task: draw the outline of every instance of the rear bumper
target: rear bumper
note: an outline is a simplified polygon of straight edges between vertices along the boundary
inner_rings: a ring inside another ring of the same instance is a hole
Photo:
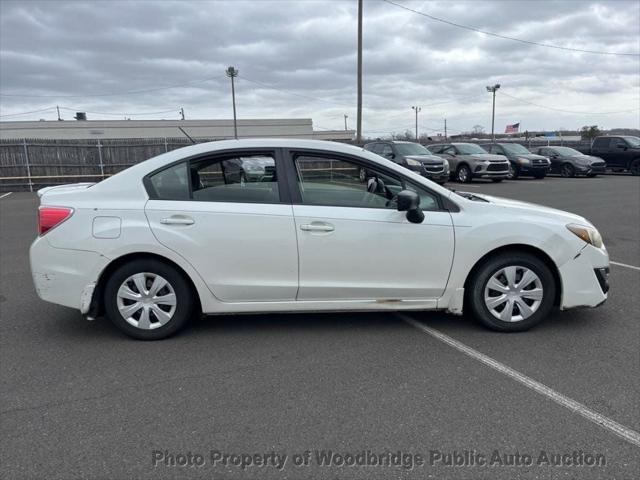
[[[608,297],[608,286],[607,277],[603,278],[604,270],[609,268],[609,261],[608,254],[605,249],[598,249],[590,245],[586,245],[575,258],[568,261],[559,268],[562,285],[562,295],[560,307],[562,310],[579,307],[595,307],[604,303]]]
[[[109,260],[99,253],[88,251],[56,248],[51,246],[45,237],[39,237],[33,243],[30,249],[30,260],[32,276],[37,294],[43,300],[53,303],[77,309],[85,313],[88,309],[95,284],[100,273],[107,265]]]

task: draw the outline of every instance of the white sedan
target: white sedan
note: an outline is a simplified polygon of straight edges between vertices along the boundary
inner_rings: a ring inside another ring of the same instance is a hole
[[[596,228],[581,216],[536,205],[494,197],[453,192],[362,148],[332,142],[280,139],[247,139],[199,144],[166,153],[136,165],[97,184],[79,184],[45,188],[40,191],[39,234],[30,249],[32,276],[41,299],[77,309],[89,319],[104,314],[123,332],[140,339],[159,339],[177,332],[193,315],[262,312],[413,310],[444,310],[458,315],[467,310],[486,326],[499,331],[524,331],[541,321],[554,308],[595,307],[607,300],[609,257]],[[237,165],[250,165],[258,160],[264,174],[239,178]],[[369,178],[359,176],[364,167]]]

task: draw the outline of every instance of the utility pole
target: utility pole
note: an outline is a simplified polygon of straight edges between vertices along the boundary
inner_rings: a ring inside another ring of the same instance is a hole
[[[356,140],[359,144],[362,140],[362,30],[363,8],[363,0],[358,0],[358,13],[357,46],[357,125]]]
[[[487,86],[486,88],[488,92],[492,92],[493,97],[492,112],[492,125],[491,132],[492,142],[495,142],[494,124],[495,118],[495,103],[496,91],[500,88],[500,84],[496,84],[492,86]]]
[[[344,128],[346,132],[348,129],[347,121],[348,117],[348,115],[344,114]]]
[[[444,133],[445,141],[447,141],[447,121],[445,117],[444,122]]]
[[[238,76],[239,71],[232,66],[229,66],[226,71],[226,75],[231,78],[232,97],[233,109],[234,131],[234,138],[238,140],[236,110],[235,93],[234,78]]]
[[[180,112],[181,116],[181,120],[185,120],[184,109],[185,108],[181,107]]]
[[[421,110],[421,107],[415,106],[410,107],[415,111],[415,134],[416,142],[419,142],[418,129],[418,114]]]
[[[56,106],[57,112],[57,119],[58,121],[62,121],[62,119],[60,115],[60,113],[59,106]]]

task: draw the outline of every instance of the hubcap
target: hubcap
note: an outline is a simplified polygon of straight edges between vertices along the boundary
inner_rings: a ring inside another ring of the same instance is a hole
[[[159,328],[170,321],[176,311],[176,296],[173,287],[166,279],[154,273],[145,272],[132,275],[123,282],[117,293],[117,304],[119,312],[126,321],[133,326],[145,330]]]
[[[572,169],[570,166],[566,165],[565,165],[562,170],[562,175],[566,177],[570,177],[572,173]]]
[[[527,319],[536,312],[542,302],[543,296],[543,290],[542,283],[538,275],[528,268],[521,266],[509,266],[499,270],[492,275],[485,286],[484,301],[487,308],[494,317],[504,322],[517,322]]]

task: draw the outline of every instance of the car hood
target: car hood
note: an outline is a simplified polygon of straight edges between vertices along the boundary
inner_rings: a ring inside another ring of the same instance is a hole
[[[440,165],[443,163],[443,159],[437,156],[433,155],[408,155],[404,157],[404,158],[418,161],[429,164],[436,164]]]
[[[547,159],[547,157],[541,155],[535,154],[516,154],[515,157],[518,157],[532,160],[537,159]]]
[[[488,154],[462,154],[457,156],[462,157],[472,158],[480,160],[499,161],[507,161],[507,157],[503,156],[505,155],[492,154],[486,153]]]
[[[478,198],[492,205],[502,207],[515,213],[520,212],[531,214],[532,213],[548,218],[551,217],[556,219],[561,222],[568,223],[579,223],[584,225],[593,226],[590,222],[583,217],[572,213],[536,204],[502,197],[498,197],[485,194],[462,192],[468,195]]]

